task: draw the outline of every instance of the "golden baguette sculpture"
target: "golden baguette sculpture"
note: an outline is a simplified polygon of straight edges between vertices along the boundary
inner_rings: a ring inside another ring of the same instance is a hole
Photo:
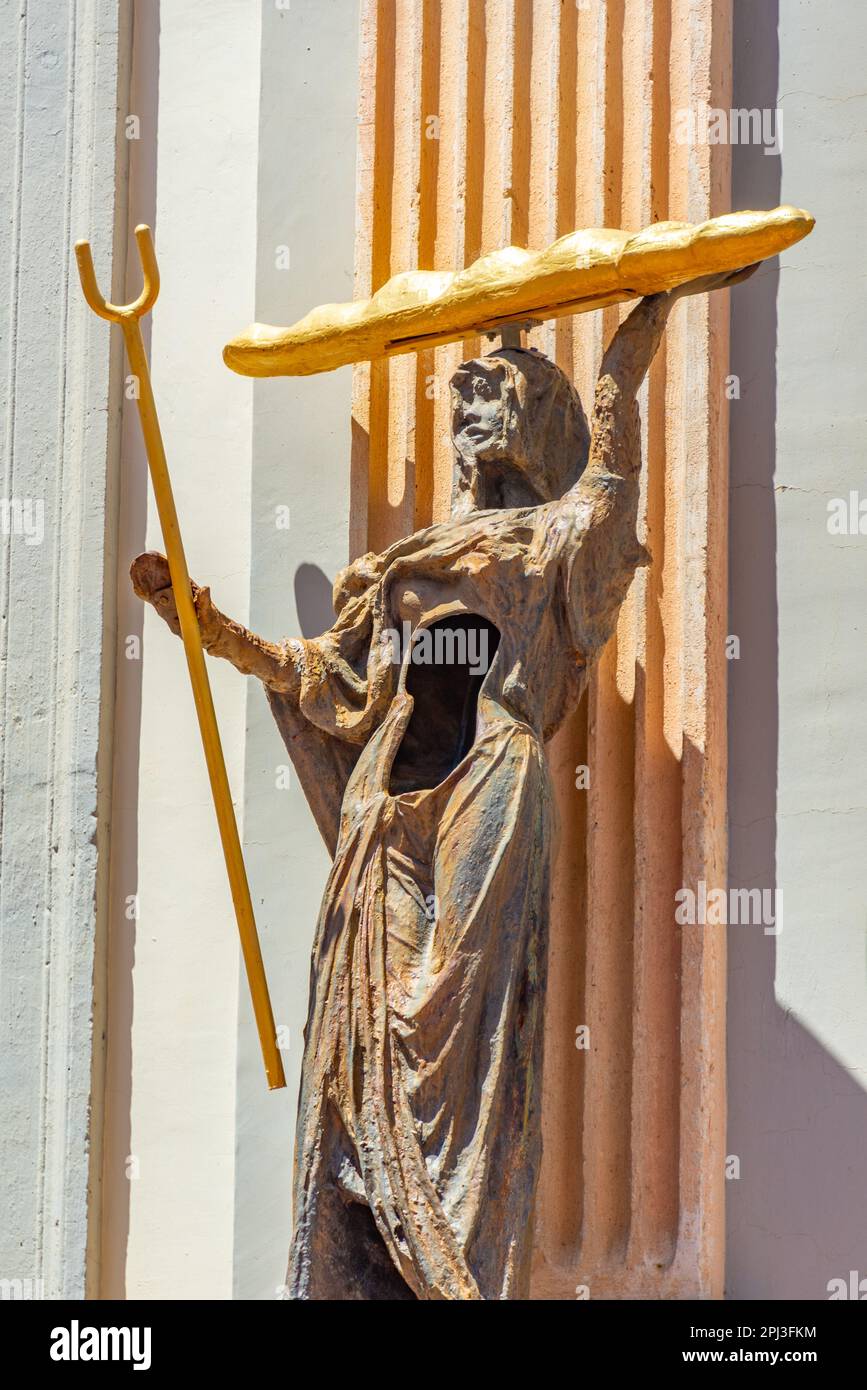
[[[245,376],[309,375],[357,362],[443,344],[523,319],[545,319],[584,312],[671,288],[694,278],[735,269],[772,257],[801,240],[813,229],[814,218],[804,210],[783,206],[769,211],[739,211],[701,223],[659,222],[638,233],[609,229],[580,230],[561,237],[545,250],[529,251],[510,246],[483,256],[461,272],[407,271],[390,278],[369,300],[318,306],[288,329],[255,323],[224,347],[223,359],[231,369]]]

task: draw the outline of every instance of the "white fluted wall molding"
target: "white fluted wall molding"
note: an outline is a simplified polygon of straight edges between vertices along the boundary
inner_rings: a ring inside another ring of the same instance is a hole
[[[4,134],[0,275],[6,331],[0,334],[0,376],[5,424],[0,551],[0,1083],[5,1113],[0,1135],[0,1277],[6,1297],[80,1298],[96,1276],[98,1225],[104,945],[113,683],[114,528],[122,364],[119,345],[83,303],[71,253],[73,239],[86,234],[94,244],[100,280],[116,296],[123,286],[125,175],[118,111],[128,74],[128,7],[117,0],[85,0],[63,7],[41,0],[4,5],[0,22],[0,127]]]

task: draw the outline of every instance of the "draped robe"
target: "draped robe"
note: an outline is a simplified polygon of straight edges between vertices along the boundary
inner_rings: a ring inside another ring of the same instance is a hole
[[[541,1150],[542,1007],[545,986],[552,798],[543,746],[581,697],[589,667],[610,635],[636,566],[647,560],[635,534],[638,466],[624,476],[595,467],[560,500],[543,506],[477,513],[420,531],[379,556],[366,555],[341,575],[335,587],[336,624],[324,636],[295,645],[302,676],[300,700],[268,692],[273,711],[333,860],[315,936],[295,1155],[294,1232],[288,1280],[293,1298],[519,1299],[527,1297],[535,1189]],[[443,612],[476,615],[496,627],[500,643],[478,693],[475,739],[437,784],[400,792],[392,784],[392,772],[413,714],[409,645],[399,662],[387,634],[401,629],[408,593],[421,601],[416,626]]]

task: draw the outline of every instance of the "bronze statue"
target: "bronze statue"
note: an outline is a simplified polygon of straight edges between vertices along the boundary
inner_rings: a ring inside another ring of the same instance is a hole
[[[636,534],[640,461],[638,391],[657,349],[672,305],[682,295],[727,287],[750,275],[753,268],[703,278],[641,300],[615,334],[603,358],[590,426],[574,387],[559,368],[537,351],[506,347],[463,365],[452,380],[455,481],[451,518],[352,563],[334,583],[335,624],[319,638],[270,643],[221,615],[205,587],[191,586],[205,648],[261,681],[332,859],[314,946],[296,1146],[290,1290],[299,1299],[522,1299],[528,1295],[534,1200],[541,1148],[540,1111],[552,802],[544,746],[582,694],[591,667],[612,633],[636,567],[650,561]],[[166,561],[148,552],[131,566],[135,591],[179,630]]]

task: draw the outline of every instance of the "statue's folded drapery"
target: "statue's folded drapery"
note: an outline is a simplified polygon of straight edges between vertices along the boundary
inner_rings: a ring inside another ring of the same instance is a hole
[[[363,798],[363,808],[347,820],[327,891],[317,944],[298,1144],[293,1293],[316,1297],[317,1279],[327,1281],[334,1240],[327,1228],[332,1209],[322,1195],[331,1179],[344,1199],[365,1201],[396,1266],[416,1296],[456,1299],[520,1297],[526,1278],[526,1258],[538,1148],[537,1084],[541,1037],[537,1016],[544,965],[540,912],[547,888],[545,766],[533,730],[509,720],[497,721],[441,787],[390,798],[381,783],[408,716],[410,703],[399,696],[350,783],[347,796]]]
[[[289,1275],[291,1295],[299,1298],[406,1297],[458,1299],[527,1297],[535,1185],[539,1167],[542,1034],[552,804],[543,744],[580,697],[588,664],[610,634],[622,596],[643,554],[635,539],[635,499],[614,495],[632,482],[597,475],[553,505],[487,513],[431,528],[351,567],[336,584],[337,623],[325,636],[304,643],[300,713],[272,692],[271,703],[334,858],[315,938],[295,1160],[295,1229]],[[481,685],[475,743],[437,785],[393,794],[389,779],[414,706],[407,689],[411,648],[397,664],[385,635],[400,628],[405,594],[431,586],[456,609],[486,619],[500,633],[496,656]],[[614,547],[622,560],[615,573],[596,558]]]

